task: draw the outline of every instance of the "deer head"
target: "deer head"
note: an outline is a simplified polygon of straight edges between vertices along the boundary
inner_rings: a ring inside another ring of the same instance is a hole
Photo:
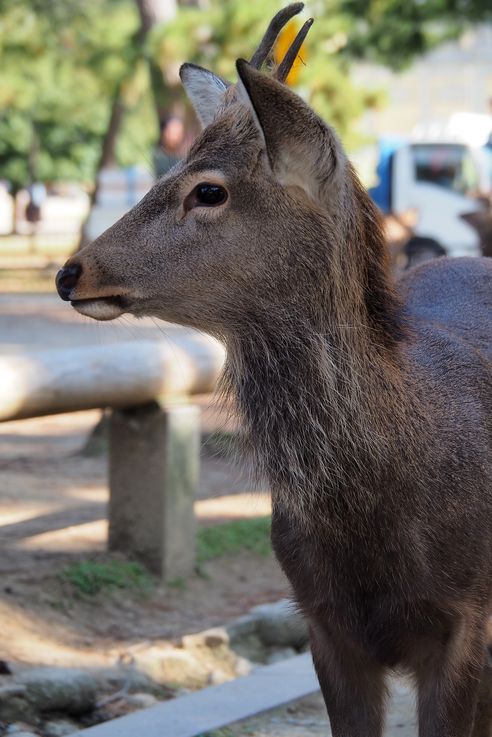
[[[135,207],[96,240],[70,259],[56,277],[59,295],[81,313],[99,320],[110,320],[126,312],[139,316],[149,315],[203,329],[223,337],[259,309],[267,314],[280,304],[283,310],[314,311],[313,292],[318,297],[330,291],[330,273],[344,271],[343,260],[363,261],[340,245],[361,237],[360,232],[364,227],[356,200],[362,193],[334,131],[299,97],[283,83],[313,20],[307,21],[273,77],[260,70],[282,26],[304,6],[297,2],[276,14],[251,61],[237,60],[238,81],[235,86],[203,68],[184,63],[180,77],[204,128],[185,159],[155,185]],[[353,282],[352,292],[364,300],[360,279]],[[369,218],[374,225],[376,218],[370,207]]]

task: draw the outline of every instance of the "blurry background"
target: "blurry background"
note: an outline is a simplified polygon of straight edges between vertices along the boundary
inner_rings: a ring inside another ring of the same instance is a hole
[[[234,59],[250,56],[268,18],[280,7],[276,0],[254,3],[208,0],[0,0],[0,257],[12,257],[1,263],[1,282],[16,284],[22,273],[11,269],[47,266],[52,255],[66,253],[104,230],[183,155],[198,129],[179,85],[178,69],[185,59],[208,67],[225,77],[234,79]],[[449,124],[456,113],[472,113],[469,119],[454,124],[452,140],[479,147],[490,137],[492,94],[492,37],[490,4],[483,0],[416,0],[412,2],[336,0],[330,3],[312,1],[306,10],[317,18],[288,82],[339,132],[368,186],[377,183],[381,151],[390,137],[392,155],[396,140],[416,138],[449,143]],[[283,33],[275,51],[279,58],[300,23],[296,18]],[[387,197],[377,202],[386,212],[401,213],[415,204],[407,201],[394,208]],[[25,275],[40,287],[43,275],[36,270]],[[479,174],[481,194],[491,190],[485,174]],[[25,253],[39,258],[18,262],[17,257]],[[464,160],[455,150],[453,167]]]
[[[54,275],[67,256],[114,222],[184,155],[199,129],[178,81],[181,62],[196,62],[234,81],[236,57],[250,57],[280,2],[219,0],[0,0],[0,356],[27,356],[45,350],[182,337],[186,330],[154,321],[125,319],[104,326],[84,319],[54,294]],[[247,474],[240,472],[215,437],[235,435],[234,421],[224,425],[208,396],[196,399],[203,410],[201,473],[195,511],[198,521],[196,574],[164,583],[131,561],[107,551],[107,442],[100,410],[0,423],[0,628],[4,636],[0,672],[37,664],[104,666],[133,662],[163,685],[162,650],[184,634],[235,618],[253,606],[287,595],[287,584],[271,553],[268,540],[269,490],[256,490]],[[363,180],[383,213],[395,271],[424,259],[444,255],[492,255],[491,183],[492,179],[492,7],[489,0],[311,0],[303,14],[317,19],[287,82],[338,130]],[[173,672],[174,683],[193,687],[235,674],[234,669],[180,663]],[[122,696],[92,711],[94,721],[134,709]],[[271,64],[279,60],[303,20],[295,19],[280,36]],[[263,663],[276,654],[254,637],[245,655]],[[0,362],[0,401],[8,400],[9,389]],[[5,712],[0,682],[0,735]],[[56,734],[43,726],[40,735]]]

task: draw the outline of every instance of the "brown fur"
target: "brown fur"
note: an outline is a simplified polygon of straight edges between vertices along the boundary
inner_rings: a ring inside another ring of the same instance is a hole
[[[492,454],[492,261],[443,259],[412,271],[397,288],[390,278],[378,214],[351,168],[333,131],[286,87],[239,62],[240,83],[218,107],[215,118],[194,145],[187,160],[154,187],[139,205],[68,264],[83,269],[68,297],[79,311],[108,318],[120,311],[152,315],[209,331],[227,343],[228,357],[222,386],[236,398],[243,420],[247,446],[271,484],[273,502],[272,543],[310,625],[313,656],[335,737],[380,737],[384,718],[385,676],[392,669],[403,669],[414,675],[418,696],[420,737],[471,737],[486,654],[486,628],[491,592]],[[198,182],[212,179],[228,188],[226,205],[183,212],[183,199]],[[476,718],[475,737],[490,734],[490,709],[487,686],[481,686],[484,706]]]

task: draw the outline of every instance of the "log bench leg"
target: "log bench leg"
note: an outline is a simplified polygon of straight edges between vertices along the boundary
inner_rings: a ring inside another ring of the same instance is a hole
[[[110,421],[109,483],[110,489],[109,518],[109,549],[122,551],[138,559],[152,571],[167,581],[191,575],[195,564],[195,520],[193,507],[198,480],[200,437],[200,409],[191,405],[162,405],[154,402],[144,406],[122,410],[112,410]]]

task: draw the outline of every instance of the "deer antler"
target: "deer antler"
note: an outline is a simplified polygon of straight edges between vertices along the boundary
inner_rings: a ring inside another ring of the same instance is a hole
[[[250,61],[251,66],[259,70],[266,59],[273,46],[280,31],[293,16],[301,12],[305,3],[299,2],[289,5],[278,12],[271,21],[264,36]]]
[[[281,82],[285,81],[289,73],[301,47],[303,42],[307,35],[315,19],[311,18],[304,23],[304,24],[286,53],[275,74],[275,78]]]

